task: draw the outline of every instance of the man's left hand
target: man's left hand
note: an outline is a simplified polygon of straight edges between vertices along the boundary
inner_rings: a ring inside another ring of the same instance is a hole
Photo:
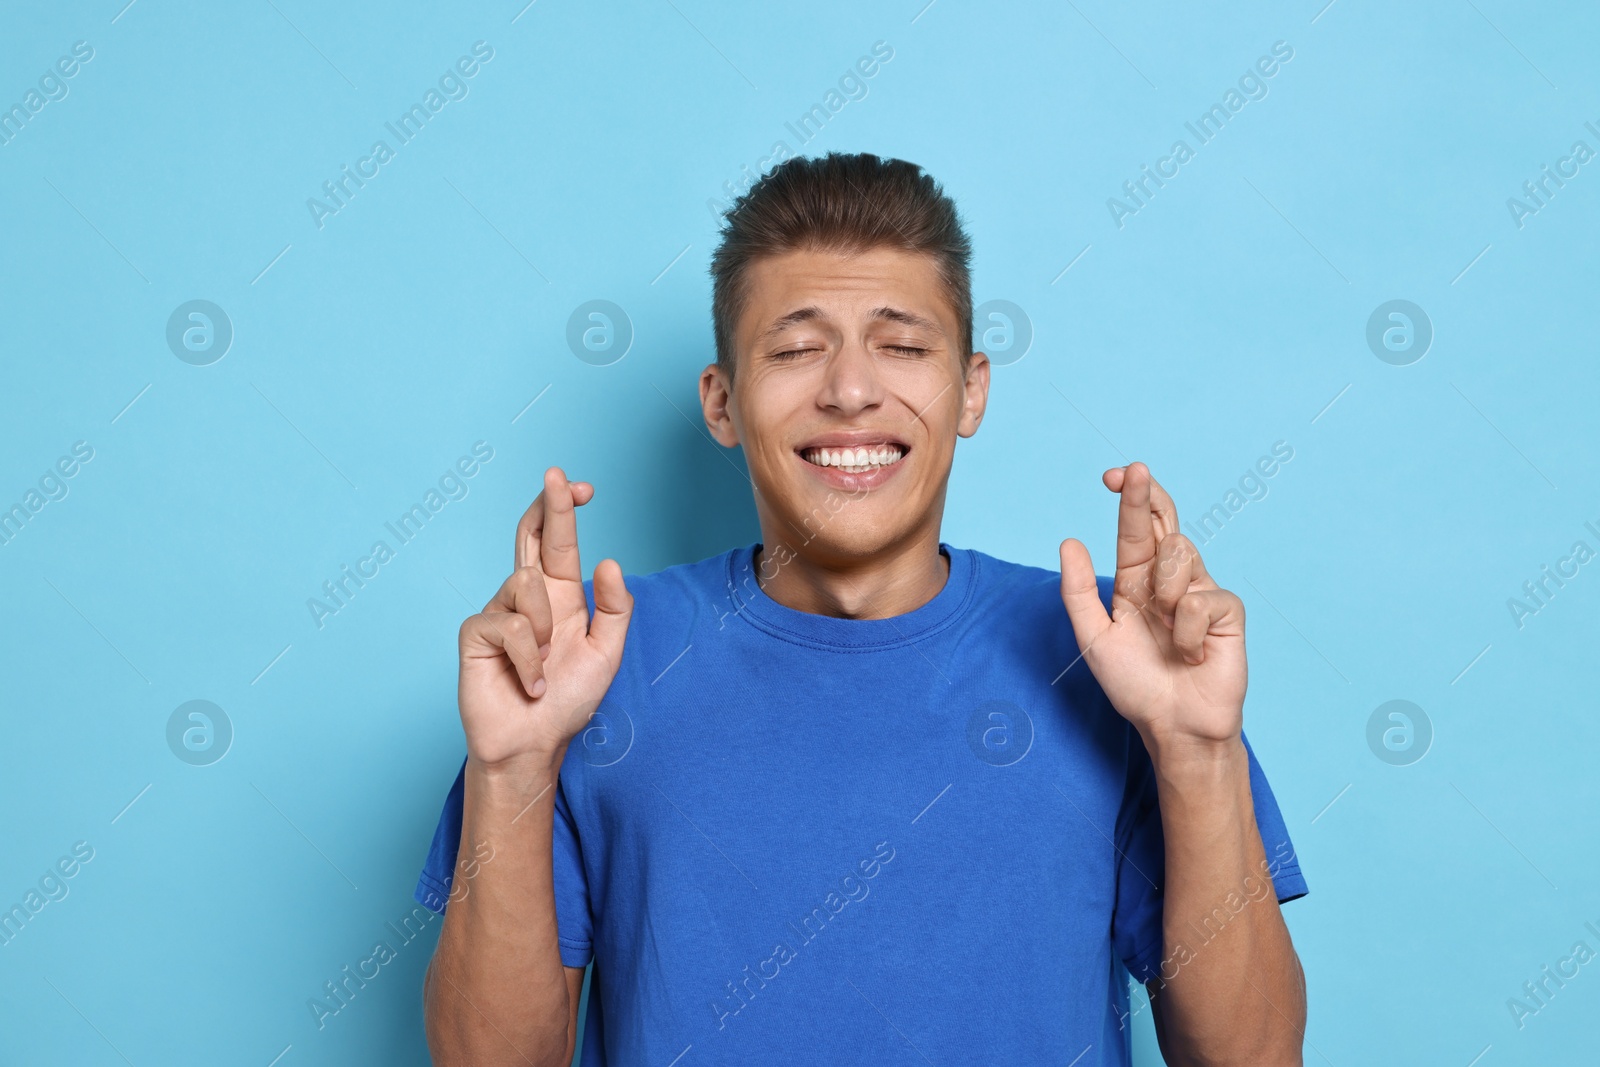
[[[1240,736],[1247,679],[1243,604],[1238,596],[1219,587],[1207,571],[1194,544],[1179,531],[1175,504],[1142,462],[1106,470],[1103,484],[1120,495],[1116,566],[1110,616],[1101,602],[1089,553],[1084,543],[1070,537],[1060,545],[1062,598],[1084,659],[1113,706],[1138,729],[1145,742],[1227,748]]]

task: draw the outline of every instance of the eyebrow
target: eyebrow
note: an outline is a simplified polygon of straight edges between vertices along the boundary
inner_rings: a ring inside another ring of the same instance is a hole
[[[881,306],[870,312],[870,318],[893,322],[912,327],[938,332],[940,328],[937,323],[908,311],[890,306]],[[762,338],[770,337],[800,323],[824,318],[823,310],[813,305],[794,310],[775,320],[762,334]]]

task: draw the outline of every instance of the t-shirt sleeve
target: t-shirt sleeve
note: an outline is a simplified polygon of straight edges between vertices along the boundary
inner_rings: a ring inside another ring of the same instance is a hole
[[[458,852],[463,810],[465,759],[446,797],[427,857],[414,892],[414,898],[422,905],[439,914],[445,913]]]
[[[558,943],[563,964],[568,967],[584,967],[593,958],[593,925],[587,886],[587,879],[577,828],[568,802],[565,784],[558,781],[555,800],[555,815],[553,823],[553,881],[557,911]]]
[[[578,834],[562,783],[557,783],[552,840],[552,863],[559,950],[564,966],[585,967],[592,959],[592,923],[585,872]],[[417,901],[434,912],[444,914],[450,897],[461,834],[464,797],[465,759],[447,795],[426,860],[413,895]]]
[[[1162,915],[1164,875],[1164,842],[1153,765],[1139,735],[1130,727],[1130,753],[1126,787],[1115,833],[1118,854],[1117,895],[1111,930],[1115,949],[1134,979],[1144,984],[1161,971],[1163,947]],[[1278,805],[1247,738],[1241,736],[1247,753],[1254,814],[1265,852],[1266,875],[1280,904],[1304,896],[1309,891]],[[1230,902],[1265,900],[1265,886],[1258,873],[1241,882],[1232,893],[1218,894],[1219,924],[1238,912],[1230,910]],[[1192,953],[1199,945],[1188,945]],[[1202,930],[1197,936],[1209,936]]]

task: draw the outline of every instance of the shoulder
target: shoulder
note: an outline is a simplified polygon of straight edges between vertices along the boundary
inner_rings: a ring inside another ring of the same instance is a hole
[[[1046,613],[1052,617],[1059,615],[1065,622],[1064,608],[1060,593],[1061,574],[1059,569],[1005,560],[975,549],[961,549],[969,554],[973,562],[980,596],[1003,604],[1009,603],[1015,610]],[[1096,576],[1101,600],[1109,612],[1113,579],[1108,576]]]
[[[675,636],[690,632],[707,619],[715,623],[727,610],[730,562],[742,548],[734,547],[697,561],[674,564],[653,572],[638,574],[624,573],[624,582],[634,600],[634,612],[629,629],[629,645],[651,640],[657,634]],[[594,609],[593,577],[584,581],[585,594],[591,613]]]
[[[1001,643],[1007,651],[1031,663],[1056,664],[1055,671],[1072,664],[1075,677],[1089,673],[1061,596],[1060,569],[1005,560],[978,550],[967,549],[975,577],[972,631],[979,642]],[[1109,612],[1113,578],[1096,576],[1100,597]]]

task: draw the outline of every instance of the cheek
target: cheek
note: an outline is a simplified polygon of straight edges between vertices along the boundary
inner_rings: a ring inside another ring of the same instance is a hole
[[[757,422],[747,422],[740,434],[740,446],[744,454],[745,465],[755,486],[766,484],[772,486],[784,483],[793,474],[788,470],[785,450],[777,443],[783,439],[775,433],[773,427]]]
[[[922,438],[921,442],[913,441],[913,445],[920,444],[925,449],[954,441],[962,411],[964,396],[958,385],[945,381],[912,383],[897,393],[908,412],[908,421],[914,417],[915,430]]]
[[[801,419],[803,409],[796,401],[790,389],[777,389],[777,383],[752,381],[739,397],[739,417],[736,426],[748,463],[772,468],[787,460],[790,450],[789,442],[792,436],[789,429]]]
[[[892,390],[901,397],[913,411],[922,412],[933,402],[957,404],[964,390],[964,379],[955,369],[940,362],[924,361],[889,367],[887,379]]]
[[[772,462],[781,456],[783,438],[783,423],[769,418],[746,419],[741,439],[745,444],[748,454],[753,454],[765,462]]]

